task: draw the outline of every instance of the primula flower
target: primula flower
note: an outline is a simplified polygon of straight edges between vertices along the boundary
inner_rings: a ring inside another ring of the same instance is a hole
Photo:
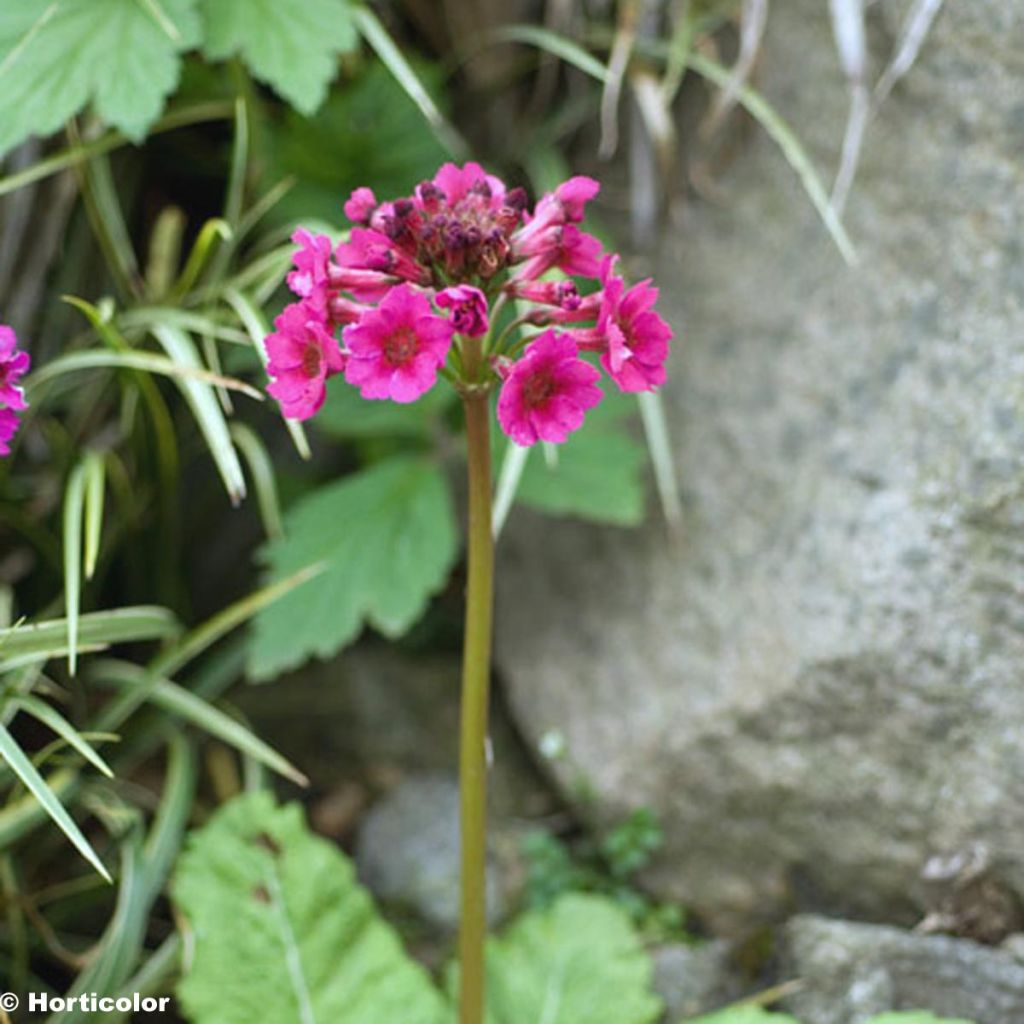
[[[18,413],[27,407],[23,389],[17,382],[30,368],[30,357],[27,353],[19,349],[16,334],[10,327],[0,325],[0,455],[8,455],[10,450],[9,443],[15,435],[19,425]]]
[[[530,446],[540,440],[559,444],[582,425],[586,411],[599,403],[604,394],[596,385],[601,376],[598,371],[580,358],[576,344],[568,334],[549,330],[542,333],[528,345],[523,356],[509,368],[497,403],[497,414],[502,429],[517,445]]]
[[[663,384],[666,378],[665,363],[667,359],[672,332],[667,323],[652,309],[658,298],[658,291],[647,279],[626,290],[623,279],[612,275],[617,259],[608,257],[602,267],[603,296],[597,322],[597,334],[607,340],[607,349],[601,356],[601,365],[623,392],[649,391]]]
[[[268,358],[267,371],[274,379],[266,390],[279,402],[284,416],[291,419],[304,420],[314,415],[324,403],[326,378],[344,369],[344,360],[336,341],[324,326],[317,311],[300,302],[288,306],[275,321],[276,331],[268,336],[265,342]]]
[[[447,288],[437,294],[435,301],[439,307],[451,310],[451,318],[456,332],[470,337],[484,336],[488,329],[488,310],[486,297],[480,289],[469,285],[459,285]]]
[[[348,352],[344,379],[359,388],[362,397],[372,399],[389,399],[401,403],[413,402],[432,387],[436,381],[438,370],[444,363],[451,344],[454,327],[450,321],[434,313],[428,299],[409,285],[403,284],[392,289],[376,309],[364,315],[356,325],[346,327],[342,335]]]
[[[600,241],[581,229],[586,207],[600,189],[589,177],[574,176],[541,198],[530,210],[524,189],[509,187],[473,161],[460,166],[448,162],[407,196],[380,201],[369,187],[356,188],[343,206],[354,227],[335,249],[328,237],[300,230],[292,237],[297,247],[288,283],[300,300],[285,310],[268,342],[272,395],[278,398],[287,417],[307,418],[323,404],[327,376],[341,371],[365,398],[412,402],[434,386],[453,346],[456,354],[445,373],[468,401],[502,383],[498,407],[500,425],[518,444],[564,440],[601,396],[598,370],[580,358],[579,351],[592,352],[621,391],[647,391],[663,383],[671,329],[653,310],[658,292],[646,281],[628,289],[616,272],[617,257],[604,255]],[[520,331],[529,326],[548,329],[524,349]],[[499,308],[514,299],[516,312],[494,330]],[[577,278],[597,284],[580,291]]]

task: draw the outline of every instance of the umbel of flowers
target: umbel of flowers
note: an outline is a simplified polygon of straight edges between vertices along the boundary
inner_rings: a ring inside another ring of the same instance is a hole
[[[460,167],[448,163],[407,197],[380,203],[369,188],[356,189],[343,208],[354,225],[348,239],[335,247],[329,238],[299,229],[293,237],[298,247],[287,283],[299,299],[284,309],[266,343],[271,392],[288,418],[308,419],[323,405],[326,378],[339,373],[366,398],[407,403],[418,399],[444,375],[460,389],[500,387],[497,417],[504,432],[518,445],[565,441],[602,397],[599,370],[582,355],[592,352],[614,385],[627,393],[653,389],[664,382],[671,330],[653,308],[658,292],[646,281],[628,288],[617,272],[617,257],[603,253],[599,240],[580,229],[586,203],[598,193],[599,183],[587,177],[572,177],[529,209],[524,190],[511,188],[473,162]]]
[[[8,326],[0,325],[0,457],[10,454],[10,444],[19,427],[20,415],[27,407],[23,389],[19,384],[20,378],[29,370],[30,358],[28,354],[18,348],[18,341],[14,331]]]
[[[646,281],[628,288],[618,273],[618,257],[604,253],[598,240],[580,228],[586,206],[600,188],[590,177],[572,177],[529,209],[523,189],[510,189],[473,162],[460,168],[448,163],[407,197],[380,203],[368,188],[356,189],[344,207],[353,225],[347,240],[335,247],[329,238],[300,230],[289,285],[298,298],[283,311],[266,341],[271,392],[288,418],[308,419],[324,404],[326,379],[339,373],[367,399],[413,403],[445,377],[460,393],[465,414],[468,478],[467,573],[460,737],[460,807],[459,1024],[483,1024],[485,1003],[487,718],[488,714],[494,566],[491,507],[490,394],[498,388],[497,417],[503,431],[518,445],[565,441],[603,397],[601,369],[622,392],[649,391],[664,382],[671,330],[653,310],[658,291]]]

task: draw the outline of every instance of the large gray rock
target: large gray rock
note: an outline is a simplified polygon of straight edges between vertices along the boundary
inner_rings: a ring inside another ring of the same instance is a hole
[[[681,334],[667,397],[686,518],[674,543],[657,522],[638,532],[555,524],[515,513],[505,544],[499,599],[499,658],[518,719],[534,743],[556,730],[568,754],[551,764],[567,791],[594,794],[602,817],[647,804],[660,813],[669,841],[654,882],[723,926],[801,906],[911,922],[927,907],[916,880],[929,857],[983,845],[996,883],[1024,893],[1024,152],[1024,91],[1014,41],[1024,38],[1024,7],[995,0],[946,5],[918,64],[872,123],[847,219],[862,259],[857,269],[845,269],[776,148],[761,132],[727,177],[728,205],[692,207],[655,259],[664,308]],[[823,168],[834,168],[847,105],[823,0],[792,0],[772,6],[761,84]],[[889,52],[906,4],[884,2],[870,8],[876,61]]]
[[[945,936],[923,936],[891,928],[802,916],[793,919],[785,929],[785,963],[790,975],[800,978],[801,986],[787,1001],[787,1008],[805,1024],[858,1024],[887,1011],[921,1009],[946,1017],[968,1020],[976,1024],[1018,1024],[1024,1020],[1024,964],[1009,953]]]

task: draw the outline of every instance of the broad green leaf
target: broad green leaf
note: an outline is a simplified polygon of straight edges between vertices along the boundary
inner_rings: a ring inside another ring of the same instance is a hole
[[[525,915],[489,945],[487,960],[488,1024],[521,1024],[525,1021],[549,1024],[651,1024],[660,1019],[663,1004],[651,991],[652,965],[626,913],[606,898],[572,893],[559,899],[552,907]]]
[[[343,439],[388,436],[416,438],[429,438],[434,423],[457,402],[454,390],[446,386],[434,388],[414,403],[402,404],[386,401],[368,401],[362,398],[357,390],[339,376],[329,380],[326,401],[314,421],[316,428],[332,436]]]
[[[644,513],[644,483],[642,471],[646,460],[643,448],[629,435],[627,420],[635,405],[627,398],[606,388],[606,398],[600,406],[590,411],[583,427],[555,449],[555,458],[550,461],[539,452],[532,453],[523,471],[517,494],[517,501],[551,514],[575,516],[592,521],[620,525],[635,525],[642,521]]]
[[[181,53],[199,43],[200,23],[194,0],[18,0],[0,5],[0,155],[30,135],[47,136],[59,130],[67,120],[91,103],[101,119],[137,142],[161,112],[165,100],[178,84]]]
[[[307,566],[323,563],[324,571],[256,616],[249,665],[252,677],[263,680],[298,665],[311,656],[329,657],[356,637],[365,622],[390,637],[401,635],[422,615],[429,599],[446,582],[457,552],[453,511],[443,474],[427,459],[395,457],[312,492],[286,514],[286,539],[266,546],[261,553],[274,580]]]
[[[232,800],[189,840],[173,880],[172,895],[190,934],[192,954],[176,993],[191,1024],[249,1024],[260,1019],[280,1024],[366,1024],[370,1023],[439,1024],[448,1020],[446,1007],[423,969],[407,958],[394,932],[378,915],[368,894],[357,884],[351,864],[334,845],[309,833],[298,805],[276,807],[270,794],[259,792]]]
[[[138,606],[81,615],[78,621],[78,642],[80,647],[165,638],[180,632],[180,626],[172,612],[159,607]],[[22,625],[0,631],[0,659],[31,657],[49,657],[66,649],[67,619],[57,619],[33,624]]]
[[[200,8],[205,25],[204,54],[214,60],[239,55],[256,77],[270,86],[305,115],[312,114],[322,102],[336,70],[338,54],[352,49],[357,41],[348,0],[201,0]]]
[[[107,881],[112,881],[109,874],[90,844],[53,791],[5,727],[0,724],[0,755],[79,852]]]

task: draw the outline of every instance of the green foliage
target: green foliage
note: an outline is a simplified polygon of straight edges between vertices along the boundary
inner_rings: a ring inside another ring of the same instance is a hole
[[[202,0],[202,9],[206,25],[203,53],[212,60],[219,60],[236,54],[242,57],[255,77],[266,83],[298,110],[307,115],[313,113],[322,102],[335,71],[337,54],[352,49],[358,41],[346,0]]]
[[[519,484],[517,500],[552,515],[571,515],[598,522],[626,526],[641,523],[644,513],[644,490],[643,469],[646,463],[645,450],[626,431],[626,420],[635,410],[635,402],[607,385],[605,401],[589,412],[583,427],[557,448],[550,463],[540,449],[531,452]]]
[[[394,932],[379,918],[367,893],[356,883],[352,866],[333,845],[308,833],[299,806],[276,807],[267,793],[257,793],[231,802],[191,839],[178,864],[172,891],[194,940],[194,954],[177,991],[182,1004],[193,1024],[249,1024],[256,1020],[272,1020],[280,1024],[310,1024],[316,1020],[342,1024],[400,1020],[408,1024],[438,1024],[445,1019],[443,1001],[423,970],[407,959]]]
[[[329,657],[354,638],[365,623],[391,637],[402,634],[421,616],[430,597],[444,585],[457,553],[453,510],[440,468],[425,459],[398,455],[317,490],[296,504],[286,515],[286,539],[266,545],[262,555],[275,579],[310,565],[322,564],[324,570],[256,620],[249,667],[254,678],[265,679],[297,665],[310,656]]]
[[[413,403],[403,404],[386,401],[368,401],[362,398],[357,390],[338,376],[328,382],[328,398],[314,422],[317,429],[336,441],[363,438],[402,438],[414,441],[427,441],[438,427],[440,419],[457,403],[457,397],[450,387],[438,386]]]
[[[21,0],[0,6],[0,155],[31,134],[47,135],[60,129],[68,119],[92,102],[99,117],[138,141],[161,111],[165,99],[176,87],[180,71],[180,54],[198,43],[202,28],[195,0],[51,0]]]
[[[914,1010],[886,1013],[878,1016],[867,1022],[867,1024],[973,1024],[973,1022],[961,1018],[956,1019],[940,1017],[929,1011]]]
[[[418,966],[406,957],[394,932],[379,917],[368,895],[356,882],[351,864],[335,846],[308,833],[298,805],[279,807],[263,792],[236,798],[193,835],[180,859],[171,891],[195,946],[177,992],[192,1024],[246,1024],[260,1017],[284,1024],[330,1021],[340,1024],[401,1020],[405,1024],[451,1024],[454,1010]],[[524,1020],[558,1024],[652,1024],[661,1014],[661,1002],[650,991],[652,967],[626,914],[604,898],[574,894],[526,915],[488,945],[488,1024],[519,1024]],[[458,978],[453,970],[448,979],[453,992]]]
[[[652,966],[627,915],[609,901],[593,896],[575,894],[564,896],[548,908],[525,915],[502,936],[489,942],[487,965],[489,1024],[520,1024],[524,1021],[543,1021],[547,1024],[650,1024],[661,1017],[661,1002],[650,990]]]
[[[641,809],[596,840],[583,839],[572,846],[547,832],[535,830],[523,839],[523,851],[527,866],[526,897],[529,906],[540,908],[549,906],[569,892],[598,894],[608,898],[625,911],[645,935],[655,940],[685,938],[683,910],[676,905],[658,903],[633,884],[633,876],[645,867],[663,843],[663,834],[650,809]]]

